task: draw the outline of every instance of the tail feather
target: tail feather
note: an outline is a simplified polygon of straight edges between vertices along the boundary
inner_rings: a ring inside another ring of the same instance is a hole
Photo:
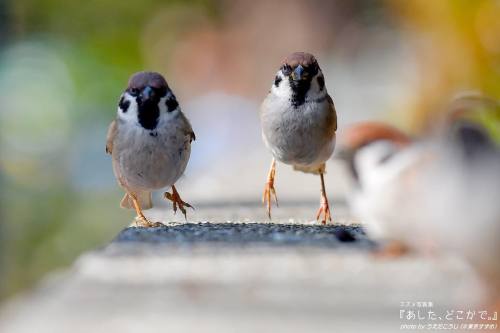
[[[149,209],[153,207],[152,201],[152,197],[151,192],[144,191],[142,192],[138,192],[134,193],[136,196],[139,202],[140,207],[144,210]],[[120,205],[122,208],[129,209],[134,209],[133,201],[131,197],[128,193],[126,193],[121,201]]]

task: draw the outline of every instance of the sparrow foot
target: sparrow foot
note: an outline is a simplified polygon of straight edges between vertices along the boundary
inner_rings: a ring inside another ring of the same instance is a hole
[[[325,196],[321,201],[320,208],[319,208],[316,216],[316,220],[320,220],[322,224],[326,224],[328,220],[329,221],[332,221],[329,205],[328,201],[327,200]]]
[[[187,216],[185,207],[188,207],[194,209],[194,207],[188,203],[183,201],[180,196],[175,187],[176,186],[172,186],[172,193],[166,192],[164,193],[164,197],[168,200],[172,201],[174,214],[176,213],[178,208],[183,214],[186,220],[187,220]]]
[[[326,192],[324,180],[324,174],[321,170],[320,172],[321,186],[321,199],[320,208],[319,208],[316,216],[316,220],[320,220],[320,216],[321,218],[321,222],[323,225],[327,223],[327,221],[332,221],[331,214],[328,201],[326,194]]]
[[[137,216],[134,221],[137,228],[138,227],[151,228],[160,227],[164,226],[164,224],[160,222],[152,222],[143,216]]]
[[[163,224],[159,222],[152,222],[147,219],[143,213],[142,209],[136,195],[129,193],[129,195],[132,200],[133,205],[136,211],[137,215],[134,221],[135,221],[136,227],[144,227],[146,228],[163,226]]]
[[[263,203],[267,208],[267,213],[270,220],[271,217],[271,205],[272,197],[274,194],[274,199],[277,207],[279,206],[278,201],[278,200],[274,186],[275,168],[275,161],[273,158],[271,165],[270,171],[269,172],[267,181],[264,189],[262,201]]]

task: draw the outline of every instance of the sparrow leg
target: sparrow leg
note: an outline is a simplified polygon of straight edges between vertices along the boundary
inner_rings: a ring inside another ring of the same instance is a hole
[[[316,220],[319,220],[321,216],[321,223],[326,225],[327,221],[327,220],[331,222],[332,221],[331,216],[328,200],[326,194],[324,179],[324,173],[320,171],[321,185],[321,195],[320,208],[319,208],[316,216]]]
[[[129,193],[129,195],[132,199],[133,205],[136,211],[137,215],[136,219],[135,220],[136,226],[141,227],[145,227],[145,228],[161,226],[162,224],[159,222],[154,223],[148,220],[144,215],[136,196],[132,194]]]
[[[172,185],[172,194],[168,192],[164,192],[164,197],[168,200],[172,201],[174,214],[176,213],[178,207],[183,214],[186,220],[187,220],[187,218],[185,206],[189,207],[194,209],[194,207],[188,203],[184,202],[181,198],[174,185]]]
[[[269,219],[271,218],[271,198],[273,194],[274,196],[277,208],[278,206],[278,200],[274,186],[274,180],[276,169],[275,170],[276,162],[274,158],[273,157],[271,164],[267,179],[267,180],[264,191],[262,201],[267,207],[267,211]]]

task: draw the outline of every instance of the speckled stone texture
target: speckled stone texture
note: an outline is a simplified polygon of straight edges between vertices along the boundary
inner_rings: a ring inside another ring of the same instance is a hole
[[[131,227],[124,230],[116,237],[115,242],[144,242],[152,244],[163,243],[170,245],[199,244],[210,244],[218,246],[252,246],[256,245],[279,246],[305,246],[335,248],[344,245],[366,249],[373,248],[376,244],[367,238],[361,226],[329,225],[276,224],[270,223],[210,223],[180,223],[167,224],[163,227],[151,228],[141,228]]]

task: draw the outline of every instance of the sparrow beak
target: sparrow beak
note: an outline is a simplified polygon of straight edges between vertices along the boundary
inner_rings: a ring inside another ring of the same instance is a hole
[[[144,102],[150,100],[154,92],[152,88],[150,86],[146,86],[142,91],[140,95],[142,101]]]
[[[304,75],[303,76],[304,70],[304,68],[300,65],[298,65],[292,73],[292,79],[296,81],[299,81],[303,79]]]

